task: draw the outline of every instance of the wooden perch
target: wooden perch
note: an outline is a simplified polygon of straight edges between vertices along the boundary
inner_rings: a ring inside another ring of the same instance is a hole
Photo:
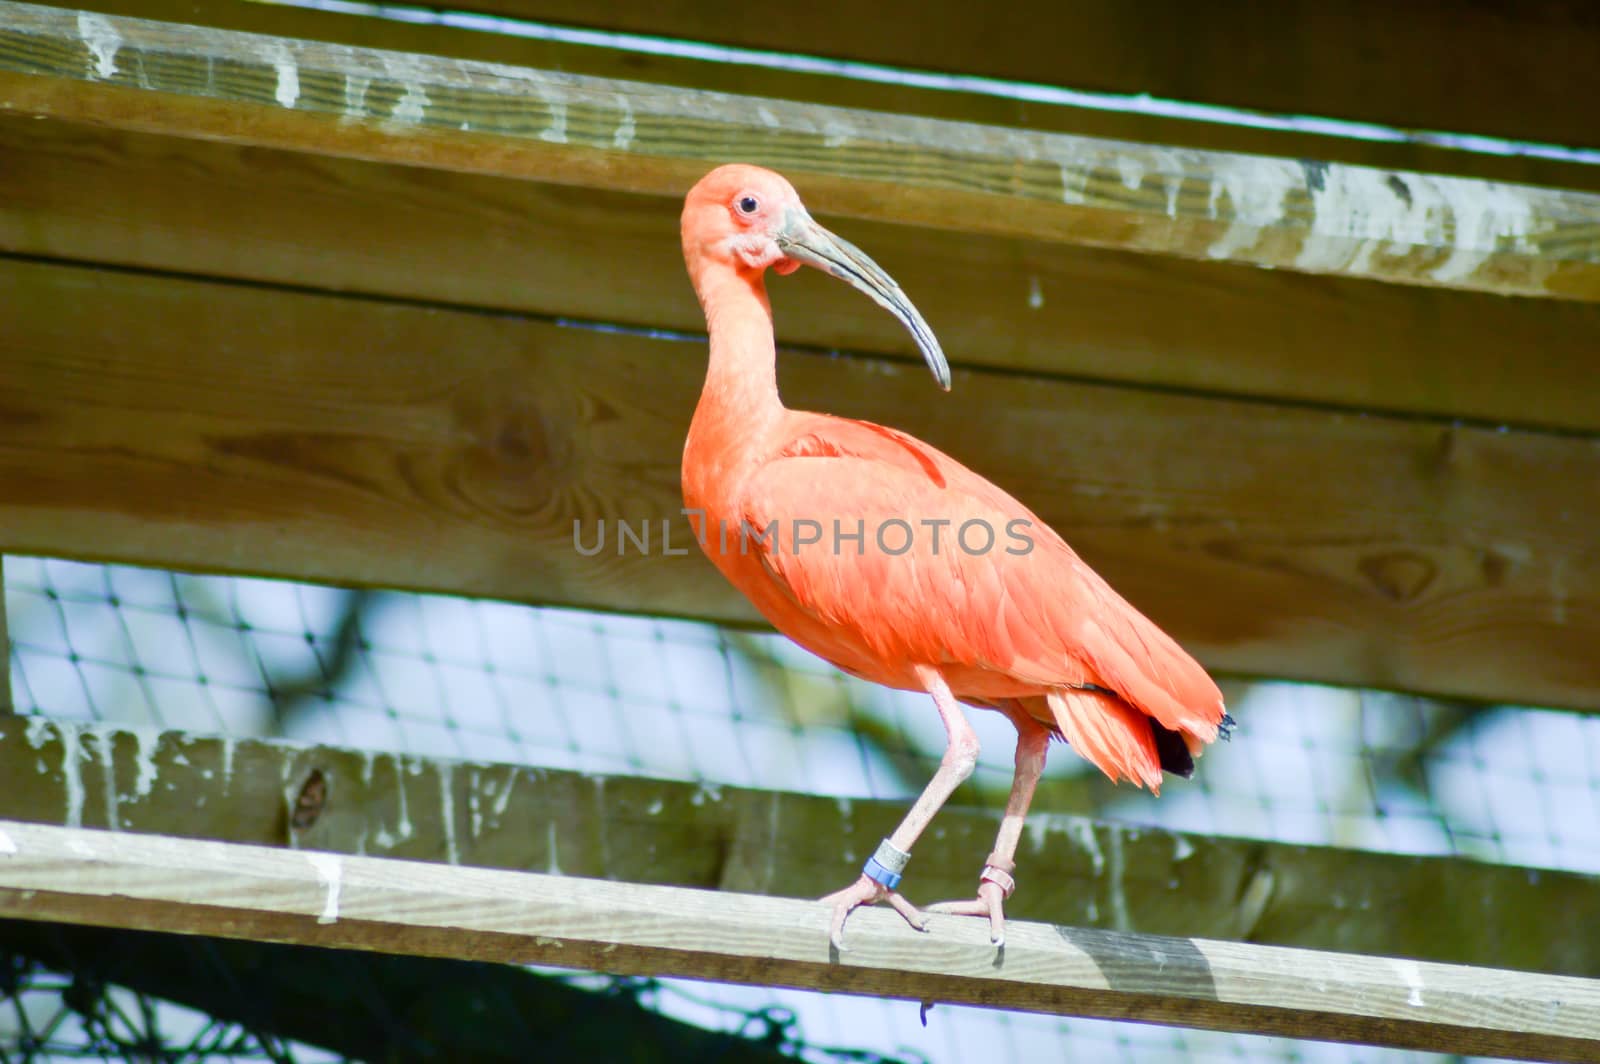
[[[929,226],[1414,284],[1587,300],[1600,300],[1600,195],[1316,162],[1152,146],[650,85],[480,62],[356,48],[0,1],[0,105],[7,110],[128,129],[637,192],[679,196],[709,166],[734,158],[769,164],[804,179],[811,194],[841,213]]]
[[[443,957],[466,958],[850,992],[900,998],[1474,1054],[1589,1062],[1600,1052],[1600,985],[1591,980],[1185,938],[1167,938],[1014,921],[1003,952],[993,949],[979,920],[937,918],[926,936],[913,932],[892,912],[868,909],[851,919],[847,952],[830,956],[827,909],[814,902],[477,869],[28,824],[0,821],[0,916],[106,926],[121,926]]]
[[[749,893],[819,896],[849,878],[906,811],[904,802],[829,797],[291,744],[81,726],[31,718],[0,730],[0,819],[266,845]],[[1419,857],[1179,833],[1040,810],[1023,836],[1021,888],[1006,907],[1011,916],[1113,930],[1203,937],[1600,977],[1600,878],[1446,857]],[[952,807],[920,843],[908,889],[915,900],[965,896],[995,833],[996,814]],[[314,772],[321,776],[323,801],[310,823],[291,827],[300,792]],[[516,706],[532,718],[548,708]]]

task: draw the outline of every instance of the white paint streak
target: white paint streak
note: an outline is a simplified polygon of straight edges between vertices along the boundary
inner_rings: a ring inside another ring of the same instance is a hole
[[[627,150],[632,143],[636,132],[635,119],[631,105],[625,95],[618,94],[617,103],[623,115],[613,136],[612,144],[615,149],[621,151]]]
[[[1304,188],[1305,174],[1300,164],[1293,160],[1252,157],[1218,156],[1207,210],[1212,218],[1229,222],[1228,230],[1207,249],[1207,256],[1216,259],[1248,258],[1245,254],[1256,246],[1265,230],[1283,221],[1287,213],[1287,201],[1291,190]],[[1222,212],[1222,197],[1226,195],[1229,212],[1225,217]]]
[[[111,732],[86,727],[86,732],[101,767],[102,782],[106,827],[110,830],[120,830],[120,805],[115,776],[114,745]]]
[[[123,42],[120,35],[110,21],[104,15],[80,12],[77,17],[78,32],[93,58],[95,66],[94,77],[98,79],[110,78],[117,73],[116,56]]]
[[[1027,298],[1027,305],[1034,310],[1040,309],[1044,303],[1044,299],[1040,282],[1037,276],[1030,276],[1029,283],[1029,290]]]
[[[469,821],[469,828],[471,836],[475,839],[481,836],[483,825],[483,816],[481,806],[481,793],[482,783],[480,771],[476,768],[470,770],[468,791]]]
[[[496,827],[508,807],[511,793],[519,771],[511,768],[507,773],[503,788],[501,788],[496,796],[492,809]]]
[[[662,799],[658,797],[651,801],[646,810],[647,815],[652,816],[658,816],[664,811],[664,803]]]
[[[1455,284],[1470,278],[1488,258],[1506,244],[1520,250],[1529,250],[1529,237],[1534,225],[1534,212],[1526,191],[1492,183],[1467,182],[1440,178],[1429,181],[1445,193],[1446,202],[1453,208],[1453,249],[1446,261],[1432,271],[1433,278],[1444,284]]]
[[[447,762],[437,764],[436,770],[439,784],[442,829],[445,841],[447,861],[451,864],[460,864],[460,857],[456,834],[453,787],[453,765]]]
[[[233,777],[236,748],[236,742],[234,738],[230,737],[224,740],[222,748],[223,762],[223,792],[226,796],[231,788],[231,781]]]
[[[1083,205],[1086,201],[1084,193],[1089,176],[1087,168],[1073,166],[1063,160],[1059,165],[1062,189],[1061,194],[1062,202],[1069,205]]]
[[[550,874],[559,875],[563,874],[558,859],[558,846],[555,821],[550,819],[547,823],[547,866],[546,871]]]
[[[366,95],[371,83],[371,78],[350,74],[346,74],[344,90],[345,118],[365,117],[366,113]]]
[[[1136,159],[1124,154],[1117,157],[1116,165],[1123,186],[1130,191],[1138,189],[1143,181],[1144,173],[1144,166]]]
[[[323,853],[308,852],[303,855],[314,869],[319,883],[325,891],[322,911],[317,918],[317,924],[334,924],[339,918],[342,887],[342,860],[338,855]]]
[[[0,830],[0,856],[7,856],[14,855],[19,852],[17,845],[3,830]]]
[[[1414,1007],[1422,1007],[1426,1005],[1423,995],[1424,985],[1419,964],[1416,961],[1397,959],[1392,961],[1399,976],[1409,989],[1407,1003]]]
[[[424,85],[432,77],[437,77],[439,72],[436,66],[417,56],[387,53],[382,56],[382,64],[386,75],[403,85],[404,92],[396,103],[388,121],[410,125],[420,124],[430,101]],[[351,86],[347,78],[346,93],[348,103]],[[362,85],[362,98],[364,102],[366,87]]]
[[[1447,252],[1443,261],[1429,272],[1433,279],[1446,285],[1468,280],[1490,256],[1508,247],[1527,250],[1535,222],[1534,207],[1526,191],[1493,183],[1414,174],[1400,174],[1360,167],[1327,165],[1309,183],[1314,217],[1295,265],[1304,270],[1373,274],[1376,257],[1401,258],[1422,249]]]
[[[1069,837],[1090,856],[1095,876],[1101,875],[1105,867],[1105,858],[1099,845],[1096,828],[1092,821],[1080,817],[1067,820]],[[1114,829],[1111,834],[1116,837]]]
[[[48,743],[50,738],[56,733],[52,723],[48,718],[30,715],[27,719],[25,730],[26,739],[32,749],[38,750]]]
[[[704,805],[707,801],[714,802],[721,802],[721,786],[702,782],[691,797],[691,803],[696,806]]]
[[[397,103],[391,117],[396,121],[408,124],[420,124],[430,100],[420,83],[408,83],[404,94]]]
[[[1173,859],[1175,863],[1184,861],[1193,856],[1196,849],[1186,836],[1178,835],[1174,837],[1174,855]]]
[[[298,68],[296,59],[284,41],[274,41],[268,51],[276,71],[275,97],[280,106],[293,109],[299,96]]]
[[[137,746],[135,762],[137,773],[135,783],[135,795],[139,798],[149,797],[158,778],[158,770],[154,759],[160,745],[160,733],[154,730],[141,728],[134,732]]]
[[[1114,827],[1108,832],[1109,844],[1109,875],[1108,891],[1111,908],[1111,925],[1114,930],[1125,932],[1131,929],[1124,887],[1125,869],[1122,832]]]
[[[559,90],[552,92],[550,87],[541,81],[537,87],[539,94],[550,114],[550,120],[548,126],[538,134],[539,139],[552,143],[565,144],[567,140],[568,107],[566,98]]]

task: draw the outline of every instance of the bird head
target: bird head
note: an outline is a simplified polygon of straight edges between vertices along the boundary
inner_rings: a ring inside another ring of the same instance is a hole
[[[697,263],[714,263],[757,278],[769,267],[781,274],[791,273],[802,265],[812,266],[850,284],[893,314],[910,332],[941,388],[950,389],[950,370],[936,336],[896,282],[860,249],[816,223],[789,182],[776,172],[750,165],[734,164],[719,167],[702,178],[687,195],[682,218],[683,245],[692,275],[697,273]]]

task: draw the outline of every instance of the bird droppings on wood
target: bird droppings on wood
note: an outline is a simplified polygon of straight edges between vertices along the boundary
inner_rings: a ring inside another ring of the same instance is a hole
[[[324,889],[324,898],[321,910],[317,918],[317,923],[326,925],[337,922],[339,917],[343,875],[343,861],[338,855],[314,852],[305,852],[304,856],[314,869],[318,881]]]
[[[1406,1003],[1415,1007],[1425,1007],[1426,1003],[1423,994],[1425,988],[1419,964],[1415,960],[1395,959],[1393,963],[1396,971],[1407,989]]]
[[[293,109],[300,94],[297,62],[287,42],[275,41],[265,51],[272,59],[276,72],[276,83],[274,95],[279,107]]]
[[[1263,942],[1600,975],[1600,949],[1581,929],[1600,920],[1591,877],[1496,866],[1461,859],[1404,857],[1141,830],[1136,840],[1127,827],[1044,813],[1028,818],[1024,855],[1036,874],[1012,900],[1019,918],[1108,926],[1111,913],[1102,835],[1122,832],[1127,916],[1138,931],[1234,938],[1247,931]],[[485,780],[483,835],[461,853],[463,866],[545,870],[554,854],[561,874],[790,895],[821,894],[863,853],[840,857],[841,835],[869,850],[903,810],[898,803],[816,797],[724,787],[721,802],[693,806],[694,783],[613,779],[601,791],[593,777],[578,773],[462,761],[454,773],[461,785],[475,767]],[[438,862],[446,849],[433,786],[407,789],[408,840],[394,838],[399,783],[410,781],[386,753],[373,758],[375,769],[363,783],[367,751],[166,734],[154,748],[158,782],[147,799],[134,801],[137,747],[131,732],[113,736],[122,829],[284,846],[280,785],[284,761],[298,781],[316,764],[339,783],[339,796],[301,841],[300,852],[369,853]],[[0,788],[0,818],[63,824],[66,807],[54,722],[30,722],[0,737],[0,780],[29,771],[42,753],[52,772],[22,788]],[[970,868],[961,861],[994,834],[996,815],[951,808],[940,819],[945,835],[926,834],[915,867],[919,888],[932,896],[951,896],[970,887]],[[1463,904],[1492,906],[1485,919],[1466,929],[1416,921],[1407,913]],[[101,772],[86,771],[83,820],[102,827]],[[1537,904],[1558,913],[1531,931],[1521,915]],[[226,798],[220,766],[230,746],[236,763]],[[1344,920],[1329,899],[1335,894],[1363,919]],[[1284,868],[1274,886],[1261,868]],[[783,845],[772,846],[774,817],[782,832]],[[1183,838],[1195,851],[1179,864]],[[1184,889],[1166,888],[1175,873]]]
[[[123,39],[106,16],[80,11],[77,15],[77,31],[89,51],[94,64],[93,78],[108,79],[117,74],[117,54]]]
[[[399,134],[424,129],[444,134],[426,144],[373,136],[340,147],[366,157],[663,194],[681,188],[685,175],[727,153],[728,145],[859,188],[850,207],[889,220],[978,229],[985,232],[1423,284],[1579,299],[1600,299],[1600,249],[1588,238],[1600,216],[1600,196],[1331,163],[1309,170],[1298,160],[1194,150],[673,88],[466,60],[294,41],[295,93],[281,74],[282,38],[102,15],[86,16],[2,0],[0,71],[37,79],[38,57],[59,41],[86,47],[88,63],[51,69],[53,76],[244,106],[267,105],[308,119],[319,113]],[[175,107],[168,130],[303,150],[312,127],[227,120],[210,130],[194,130],[199,112]],[[32,113],[98,118],[92,94],[46,92],[11,104]],[[903,174],[885,173],[881,156],[927,151],[947,161]],[[155,104],[140,111],[151,130],[169,121]],[[870,191],[887,180],[911,194],[888,196]],[[638,165],[617,166],[605,157],[629,151]],[[479,136],[494,137],[495,151],[482,151]],[[8,67],[7,55],[28,57]]]

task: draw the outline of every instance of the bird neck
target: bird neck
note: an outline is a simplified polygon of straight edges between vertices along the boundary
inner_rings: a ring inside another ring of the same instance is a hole
[[[776,355],[771,311],[761,274],[738,272],[725,266],[706,271],[698,288],[710,335],[710,357],[708,371],[695,416],[695,427],[737,429],[736,435],[751,443],[784,412],[776,384]]]

